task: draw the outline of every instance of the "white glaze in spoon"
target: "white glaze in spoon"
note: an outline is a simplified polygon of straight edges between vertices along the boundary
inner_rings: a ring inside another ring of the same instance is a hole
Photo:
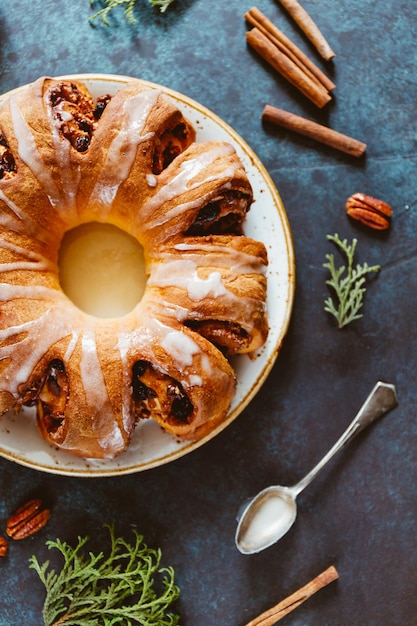
[[[251,554],[256,553],[272,545],[285,535],[295,521],[297,513],[296,498],[301,491],[307,486],[342,447],[346,446],[360,431],[393,408],[397,405],[397,399],[395,387],[390,384],[378,382],[373,389],[350,425],[330,450],[314,468],[300,481],[292,487],[278,486],[270,486],[263,490],[251,500],[244,508],[239,520],[235,538],[237,548],[244,554]]]

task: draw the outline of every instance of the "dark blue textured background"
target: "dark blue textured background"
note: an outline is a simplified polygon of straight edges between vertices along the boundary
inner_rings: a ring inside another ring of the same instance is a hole
[[[417,624],[417,498],[416,368],[417,363],[416,292],[417,210],[416,105],[417,20],[415,2],[402,0],[304,0],[304,4],[336,51],[335,61],[325,64],[275,0],[259,0],[258,6],[333,78],[337,85],[334,101],[320,112],[246,48],[244,12],[253,4],[240,1],[177,0],[165,16],[138,0],[135,26],[127,25],[120,9],[111,28],[87,22],[91,11],[88,0],[3,0],[0,6],[0,89],[2,93],[44,75],[90,72],[115,73],[140,77],[171,87],[202,103],[228,122],[249,143],[272,175],[287,209],[294,240],[297,265],[297,288],[291,325],[280,356],[266,384],[244,413],[214,441],[167,466],[120,478],[84,479],[46,475],[0,459],[0,533],[11,510],[33,495],[43,494],[53,511],[49,525],[35,537],[11,544],[8,557],[0,562],[0,626],[40,625],[44,589],[26,561],[35,552],[42,561],[49,556],[43,542],[58,536],[71,542],[80,534],[94,535],[99,548],[107,539],[101,523],[115,520],[117,531],[128,536],[130,527],[136,526],[150,545],[162,547],[164,564],[173,564],[182,593],[178,606],[182,626],[241,626],[333,563],[341,577],[285,619],[291,626],[385,626]],[[234,548],[235,512],[245,499],[270,483],[291,484],[305,474],[340,435],[378,378],[396,384],[400,407],[357,439],[300,498],[298,523],[278,545],[254,557],[243,556]],[[340,332],[323,310],[326,273],[322,266],[329,248],[326,233],[358,238],[358,260],[383,266],[379,277],[369,283],[363,318]],[[367,157],[356,160],[281,130],[263,127],[260,116],[266,102],[317,120],[367,143]],[[344,199],[357,190],[382,198],[394,207],[391,232],[382,236],[351,223],[344,214]]]

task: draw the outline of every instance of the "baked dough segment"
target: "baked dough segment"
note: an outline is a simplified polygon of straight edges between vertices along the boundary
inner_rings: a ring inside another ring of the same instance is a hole
[[[265,304],[267,286],[265,274],[267,263],[267,253],[264,245],[248,237],[227,235],[211,235],[202,237],[189,237],[171,246],[167,245],[160,248],[157,256],[151,260],[148,288],[174,318],[204,335],[228,355],[253,352],[263,345],[269,332]]]
[[[82,176],[78,189],[78,203],[82,207],[83,221],[103,221],[113,223],[123,228],[140,239],[140,232],[135,223],[135,215],[150,195],[154,194],[155,175],[153,171],[154,155],[161,142],[161,136],[170,130],[182,125],[184,134],[183,150],[195,140],[195,131],[176,106],[163,97],[159,90],[145,87],[138,81],[132,81],[126,88],[117,92],[107,105],[97,125],[89,150],[79,156],[82,169],[87,175]]]
[[[77,193],[80,176],[80,167],[74,160],[74,154],[78,154],[67,139],[62,137],[53,118],[50,104],[45,95],[45,86],[49,84],[49,79],[41,78],[10,97],[5,104],[5,119],[0,116],[0,127],[7,137],[17,163],[17,177],[21,190],[19,198],[13,200],[32,220],[39,221],[48,230],[52,228],[55,236],[55,248],[59,248],[62,230],[70,228],[79,222],[77,207]]]
[[[118,337],[118,346],[126,378],[125,391],[133,401],[135,405],[135,413],[138,419],[148,418],[148,414],[166,430],[182,439],[196,440],[204,436],[223,421],[227,414],[236,386],[235,374],[229,362],[216,347],[203,337],[166,315],[159,303],[153,301],[152,294],[147,292],[138,307],[123,320],[123,328],[119,328]],[[166,397],[166,385],[178,386],[185,397],[187,411],[175,411],[175,396],[171,395],[171,402]],[[146,378],[146,386],[155,393],[142,394],[134,393],[141,376],[135,365],[141,362],[149,365]],[[166,411],[159,409],[164,403]]]
[[[5,102],[0,108],[0,132],[5,139],[13,156],[16,168],[10,177],[4,176],[0,180],[0,226],[14,235],[25,239],[28,246],[44,242],[44,252],[51,259],[55,258],[60,241],[60,236],[65,224],[51,204],[51,199],[48,194],[46,176],[43,185],[32,169],[43,164],[43,157],[40,152],[45,152],[44,143],[41,139],[39,152],[36,139],[43,136],[46,131],[39,130],[38,118],[30,111],[25,112],[25,98],[20,105],[21,98],[18,93]],[[34,86],[29,87],[29,98],[36,96],[32,93]]]
[[[11,97],[0,109],[0,132],[15,160],[16,170],[0,179],[0,413],[23,404],[36,405],[38,426],[43,437],[53,445],[83,457],[112,458],[127,448],[137,421],[151,417],[172,435],[191,440],[204,437],[225,420],[237,386],[234,371],[224,354],[255,351],[265,341],[268,331],[265,307],[267,254],[264,245],[242,235],[242,224],[252,202],[252,190],[245,171],[233,147],[225,142],[195,143],[195,132],[174,103],[157,91],[134,80],[112,97],[105,96],[96,119],[92,97],[81,83],[42,78]],[[89,221],[111,222],[135,236],[144,247],[149,280],[144,297],[131,313],[114,320],[98,320],[78,310],[63,293],[59,283],[57,260],[61,239],[68,229]],[[73,127],[80,130],[80,142],[70,140]]]
[[[184,238],[192,228],[200,213],[209,204],[220,198],[230,197],[229,212],[235,215],[231,228],[235,234],[241,234],[241,225],[252,202],[252,189],[243,166],[233,146],[225,142],[194,143],[175,159],[156,179],[154,192],[134,215],[136,232],[140,233],[140,240],[145,249],[146,254],[168,242]],[[217,225],[221,232],[219,221],[225,215],[213,216],[210,229],[215,229]],[[206,234],[202,229],[200,234]],[[227,224],[226,229],[231,230]]]

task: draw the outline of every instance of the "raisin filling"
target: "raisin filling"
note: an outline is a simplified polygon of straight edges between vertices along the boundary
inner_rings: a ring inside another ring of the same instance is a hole
[[[98,121],[111,98],[110,94],[98,98],[95,105],[89,94],[81,90],[73,83],[61,82],[49,90],[49,97],[52,108],[53,117],[57,121],[59,130],[64,136],[78,152],[84,152],[88,149],[95,129]]]
[[[232,190],[225,192],[220,196],[213,199],[206,205],[200,209],[193,223],[185,234],[189,236],[201,236],[207,234],[227,234],[242,235],[242,222],[250,206],[250,200],[249,196],[238,191]]]
[[[159,137],[153,157],[153,163],[152,170],[153,174],[158,175],[180,154],[187,148],[190,143],[190,134],[187,126],[183,121],[172,129],[168,129]]]
[[[96,101],[95,107],[93,111],[94,119],[99,120],[100,119],[107,105],[110,101],[112,97],[111,95],[107,94],[108,95],[98,97]]]
[[[188,424],[193,412],[193,407],[188,397],[181,384],[173,378],[158,371],[146,360],[139,360],[133,365],[132,380],[133,397],[137,418],[141,419],[158,416],[162,420],[168,423],[177,424],[177,423]]]
[[[16,172],[16,164],[13,156],[10,150],[10,148],[2,133],[0,131],[0,179],[4,179],[11,178]]]
[[[186,325],[207,339],[217,347],[223,354],[228,355],[238,352],[247,347],[250,339],[248,334],[239,324],[227,321],[209,320],[188,320]]]
[[[27,390],[21,404],[28,406],[32,406],[36,405],[38,422],[41,428],[52,435],[57,434],[63,422],[65,409],[68,397],[69,389],[68,379],[63,362],[58,359],[54,359],[49,364],[43,377],[39,379]]]

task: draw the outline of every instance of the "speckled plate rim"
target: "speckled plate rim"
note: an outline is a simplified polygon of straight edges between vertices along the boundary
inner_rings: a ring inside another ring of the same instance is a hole
[[[95,96],[107,92],[99,87],[102,83],[110,94],[130,80],[139,80],[148,87],[158,89],[174,100],[194,124],[197,130],[197,140],[217,139],[228,141],[233,144],[246,168],[250,180],[254,188],[255,202],[248,216],[244,233],[265,242],[269,257],[267,306],[271,329],[267,342],[252,360],[246,355],[233,358],[238,380],[238,391],[226,420],[206,437],[196,442],[181,442],[165,432],[151,420],[144,422],[136,431],[130,448],[112,461],[82,459],[56,449],[44,442],[37,432],[32,409],[26,409],[32,430],[28,436],[27,421],[22,421],[22,415],[16,416],[10,412],[0,418],[0,456],[30,468],[54,474],[93,478],[128,474],[158,467],[190,453],[218,435],[245,409],[264,384],[278,356],[289,325],[293,306],[295,287],[295,261],[292,236],[286,212],[278,191],[268,172],[254,152],[236,131],[213,112],[189,97],[159,84],[129,76],[110,74],[85,73],[65,75],[57,78],[84,81]],[[264,220],[266,238],[272,232],[271,241],[265,241],[265,237],[257,236],[261,216]],[[0,102],[26,86],[21,86],[0,96]],[[149,445],[149,454],[145,459],[139,460],[140,451],[147,450]],[[18,446],[8,443],[11,434],[20,442]],[[138,444],[133,442],[138,433]]]

